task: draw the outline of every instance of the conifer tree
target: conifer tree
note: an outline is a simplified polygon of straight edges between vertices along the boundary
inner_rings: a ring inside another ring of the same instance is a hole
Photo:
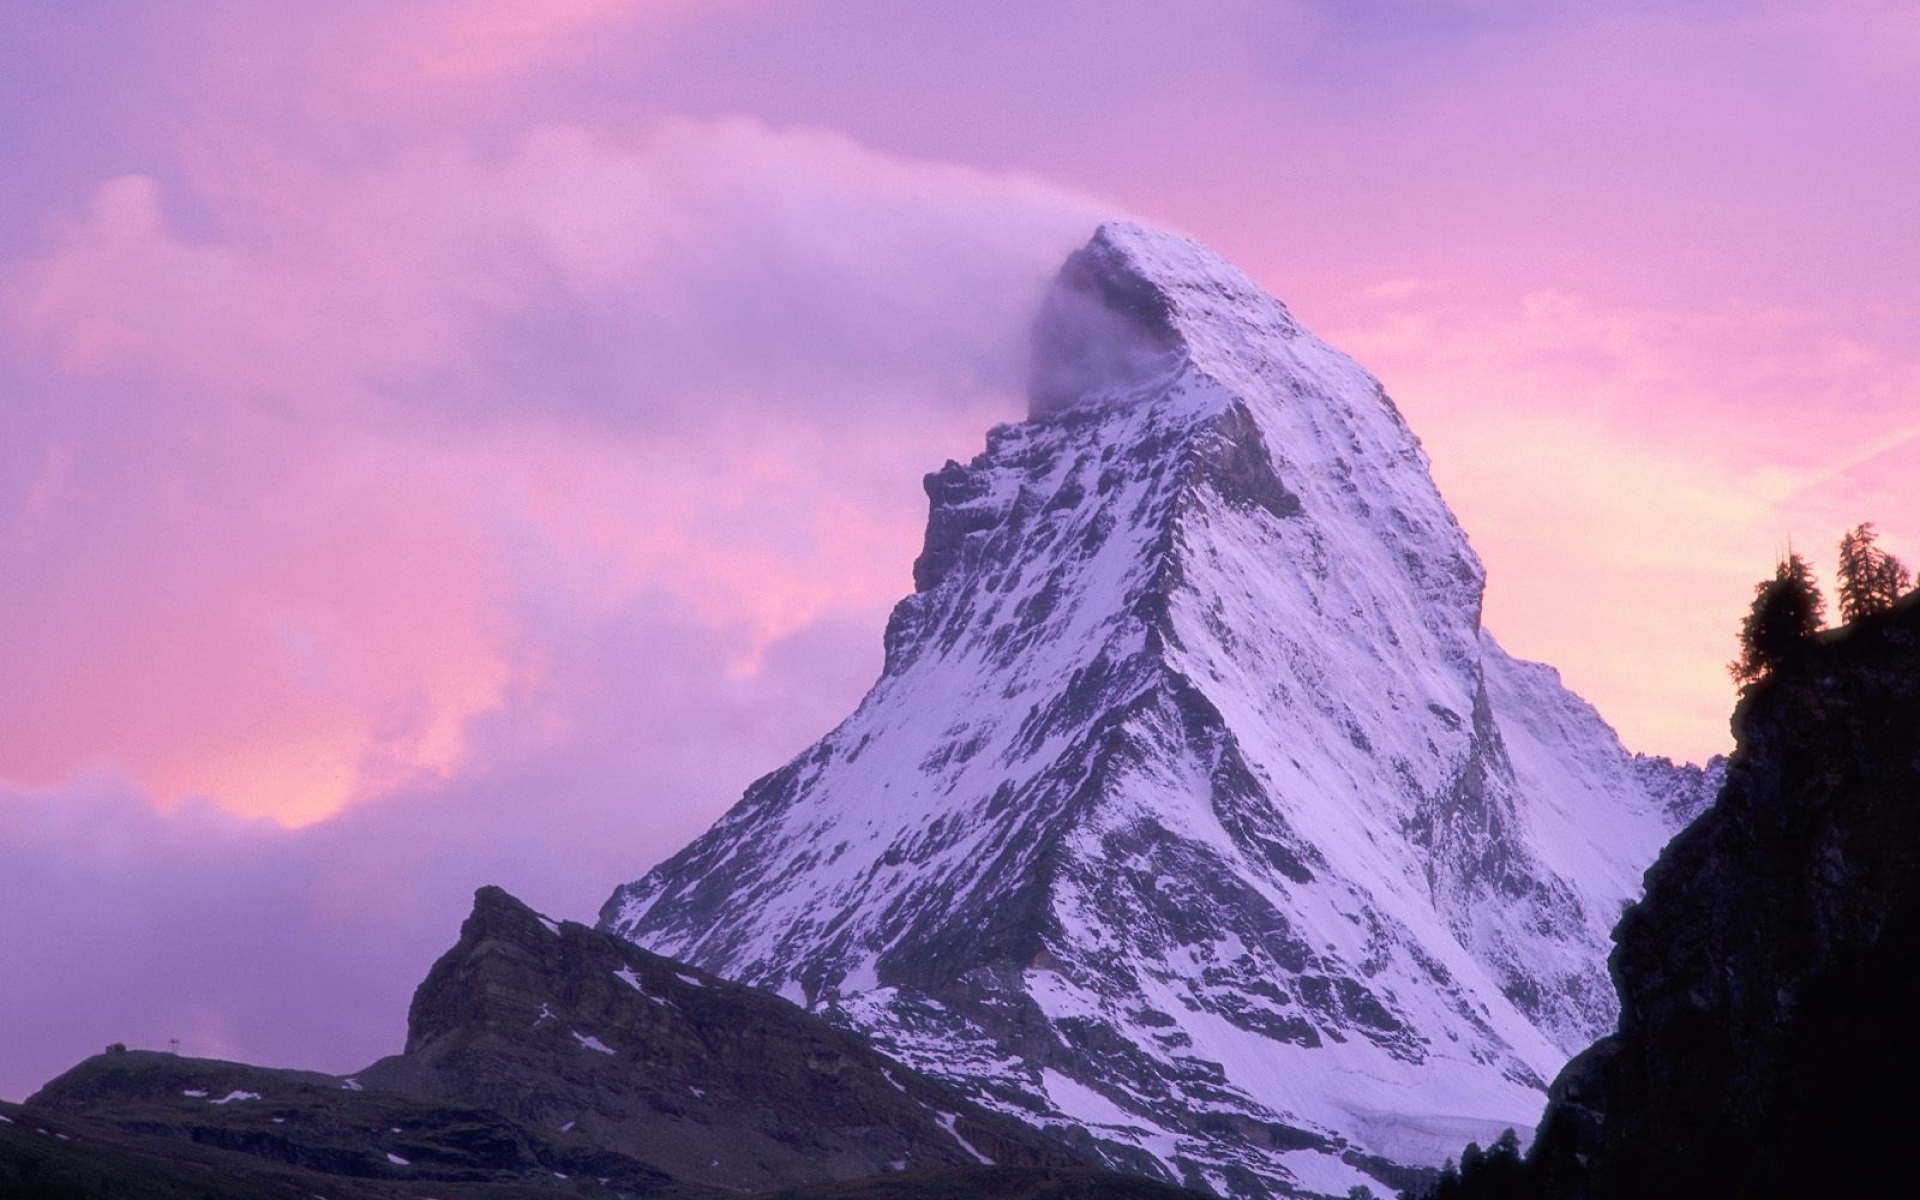
[[[1486,1155],[1478,1143],[1470,1141],[1461,1155],[1459,1169],[1463,1181],[1469,1180],[1478,1174],[1484,1166]]]
[[[1517,1162],[1520,1158],[1520,1151],[1518,1135],[1512,1127],[1507,1127],[1495,1141],[1489,1152],[1489,1160],[1494,1161],[1510,1161]]]
[[[1744,685],[1760,680],[1797,656],[1821,628],[1824,620],[1824,600],[1805,558],[1792,552],[1778,564],[1774,577],[1757,585],[1754,602],[1740,629],[1740,656],[1729,666],[1735,681]]]
[[[1908,569],[1895,558],[1875,545],[1876,536],[1871,523],[1863,523],[1843,536],[1840,544],[1837,595],[1842,623],[1849,623],[1861,617],[1890,608],[1910,584]]]

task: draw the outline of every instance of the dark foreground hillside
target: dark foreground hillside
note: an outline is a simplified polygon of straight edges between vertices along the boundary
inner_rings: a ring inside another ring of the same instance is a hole
[[[499,889],[481,889],[457,945],[438,961],[414,996],[406,1052],[346,1077],[123,1050],[92,1057],[51,1082],[23,1106],[0,1105],[0,1200],[238,1200],[243,1197],[339,1200],[521,1200],[562,1197],[688,1200],[788,1191],[797,1200],[939,1200],[961,1196],[1018,1200],[1177,1200],[1179,1189],[1097,1171],[1079,1150],[1021,1122],[984,1110],[777,997],[720,980],[578,924],[550,922]]]
[[[1826,637],[1749,690],[1734,718],[1738,744],[1720,800],[1671,844],[1648,876],[1647,896],[1622,918],[1611,966],[1623,1007],[1619,1030],[1572,1061],[1556,1082],[1537,1142],[1522,1170],[1491,1179],[1485,1170],[1441,1194],[1475,1199],[1658,1200],[1668,1197],[1920,1196],[1920,841],[1920,607],[1910,600]]]
[[[669,1200],[715,1200],[742,1194],[670,1185],[637,1193],[551,1174],[544,1180],[459,1182],[412,1175],[397,1167],[384,1174],[345,1174],[284,1163],[246,1152],[126,1132],[104,1123],[49,1116],[33,1108],[0,1105],[0,1200],[315,1200],[455,1200],[559,1200],[563,1197],[616,1197],[647,1195]],[[977,1167],[762,1193],[766,1200],[1196,1200],[1194,1194],[1150,1181],[1085,1169]]]

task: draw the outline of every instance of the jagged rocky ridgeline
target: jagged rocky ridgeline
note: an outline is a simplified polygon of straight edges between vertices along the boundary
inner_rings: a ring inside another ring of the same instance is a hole
[[[1629,756],[1604,722],[1547,668],[1510,659],[1480,626],[1483,569],[1435,488],[1418,442],[1377,382],[1218,257],[1188,240],[1116,223],[1068,259],[1036,322],[1029,419],[990,431],[984,454],[928,476],[931,516],[911,595],[892,614],[883,676],[845,723],[749,791],[706,835],[607,902],[601,925],[638,943],[799,1001],[999,1111],[1086,1136],[1110,1164],[1240,1196],[1328,1194],[1395,1188],[1466,1141],[1536,1119],[1548,1079],[1616,1015],[1603,967],[1610,928],[1659,848],[1716,784],[1698,770]]]
[[[1648,874],[1646,896],[1620,922],[1612,968],[1622,1005],[1618,1029],[1574,1060],[1560,1076],[1526,1169],[1503,1178],[1470,1178],[1459,1200],[1677,1200],[1720,1195],[1758,1200],[1920,1195],[1920,1163],[1911,1146],[1920,1122],[1920,726],[1920,602],[1911,600],[1832,635],[1749,691],[1734,718],[1737,746],[1718,802],[1673,841]]]
[[[405,1052],[345,1078],[128,1050],[96,1056],[48,1084],[23,1107],[0,1105],[0,1194],[90,1196],[328,1196],[343,1200],[421,1196],[592,1196],[699,1200],[799,1187],[816,1200],[854,1194],[910,1200],[961,1195],[1179,1200],[1175,1189],[1089,1170],[1090,1156],[1055,1137],[974,1104],[777,997],[718,979],[578,924],[551,922],[497,888],[485,888],[454,947],[438,961],[415,995]],[[846,1194],[833,1181],[866,1180]]]

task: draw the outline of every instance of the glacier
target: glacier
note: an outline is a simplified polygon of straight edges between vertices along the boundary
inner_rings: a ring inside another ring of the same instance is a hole
[[[1663,843],[1712,796],[1713,771],[1633,755],[1550,668],[1510,658],[1480,624],[1484,569],[1433,483],[1421,445],[1376,379],[1298,324],[1287,308],[1205,247],[1175,235],[1112,222],[1066,262],[1035,320],[1028,420],[993,428],[979,457],[927,476],[930,516],[913,592],[891,614],[883,674],[850,718],[754,786],[706,834],[607,901],[601,927],[655,951],[787,996],[994,1108],[1067,1132],[1114,1165],[1234,1196],[1343,1196],[1356,1185],[1391,1192],[1469,1141],[1532,1126],[1567,1055],[1611,1029],[1617,1010],[1605,966],[1611,928]]]

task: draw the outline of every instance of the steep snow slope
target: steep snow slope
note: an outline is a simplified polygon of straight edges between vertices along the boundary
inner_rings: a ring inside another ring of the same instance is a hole
[[[1133,226],[1109,224],[1067,262],[1036,323],[1030,420],[991,430],[983,455],[927,477],[931,516],[912,595],[892,615],[884,674],[853,716],[802,756],[756,784],[707,834],[607,903],[602,925],[644,945],[821,1008],[914,1064],[1030,1120],[1083,1127],[1112,1162],[1237,1195],[1343,1194],[1354,1184],[1395,1185],[1394,1163],[1434,1163],[1465,1141],[1533,1123],[1546,1079],[1615,1015],[1604,967],[1609,926],[1672,828],[1667,812],[1608,727],[1546,669],[1509,659],[1479,626],[1483,570],[1433,485],[1420,446],[1374,378],[1301,328],[1284,307],[1200,245]]]

